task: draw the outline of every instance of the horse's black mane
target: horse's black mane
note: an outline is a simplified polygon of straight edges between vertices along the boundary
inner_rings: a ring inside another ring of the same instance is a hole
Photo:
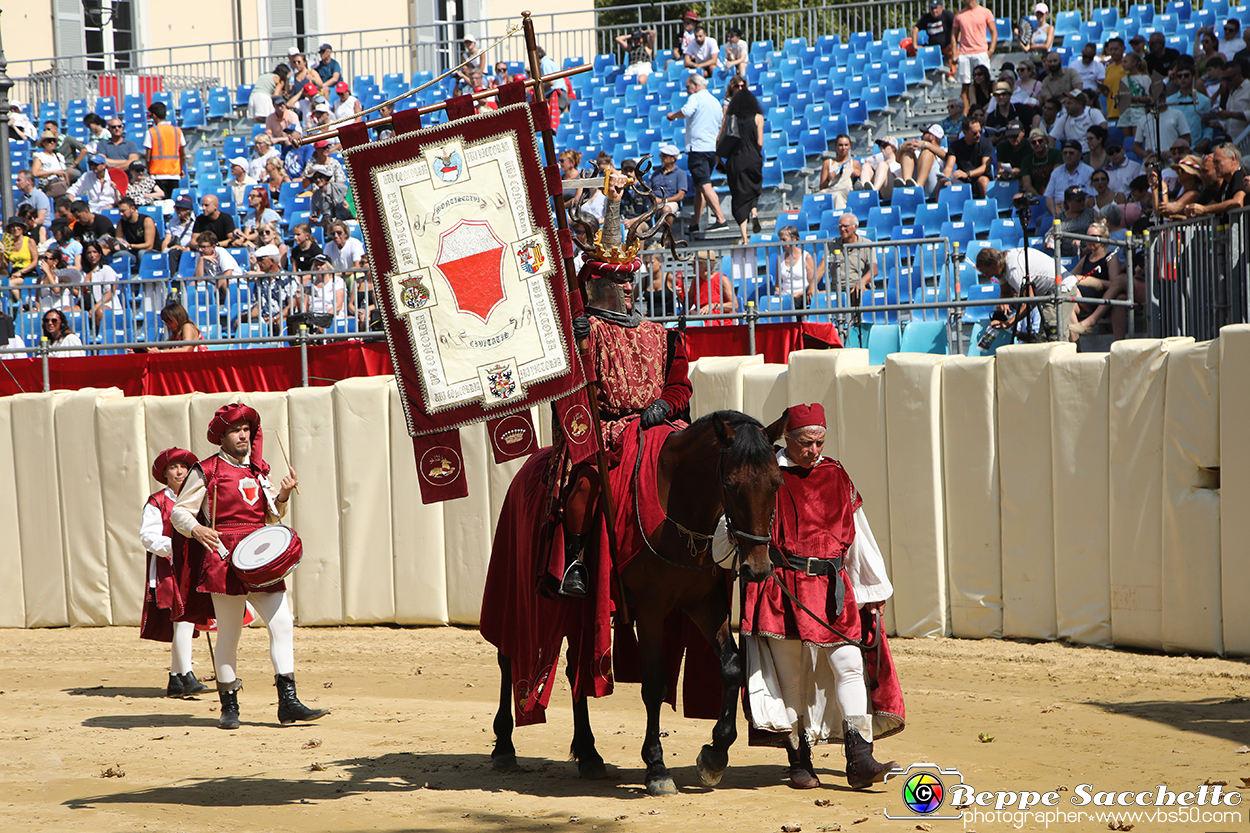
[[[733,410],[721,410],[703,416],[693,422],[690,427],[705,426],[710,428],[713,418],[718,417],[736,431],[734,443],[725,450],[730,462],[744,464],[757,464],[775,457],[775,450],[763,432],[765,426],[758,420],[744,413]],[[744,426],[757,429],[752,431],[743,431]]]

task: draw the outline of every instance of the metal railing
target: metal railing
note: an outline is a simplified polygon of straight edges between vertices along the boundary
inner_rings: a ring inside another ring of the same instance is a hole
[[[1250,243],[1250,207],[1230,212],[1167,223],[1150,229],[1147,250],[1148,300],[1148,334],[1153,337],[1191,336],[1199,340],[1215,339],[1220,328],[1229,324],[1250,322],[1250,260],[1246,257]]]

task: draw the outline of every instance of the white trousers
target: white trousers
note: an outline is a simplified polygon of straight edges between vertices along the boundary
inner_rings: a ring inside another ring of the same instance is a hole
[[[275,674],[291,674],[294,670],[293,634],[294,630],[293,618],[284,592],[270,593],[255,593],[244,596],[212,594],[217,624],[218,643],[215,650],[215,670],[218,684],[229,684],[237,679],[238,646],[241,635],[246,605],[249,601],[265,623],[269,632],[270,656]]]
[[[831,648],[807,645],[800,641],[748,636],[743,638],[748,664],[748,694],[753,722],[759,727],[773,731],[789,731],[791,746],[797,748],[800,733],[806,731],[810,742],[822,741],[842,734],[842,720],[852,721],[866,741],[872,742],[871,720],[862,719],[868,712],[868,695],[863,673],[862,653],[859,648],[847,645]],[[829,701],[830,687],[833,691],[833,704]]]
[[[171,647],[170,674],[179,675],[192,671],[192,641],[194,636],[195,626],[193,622],[173,622],[173,636]]]

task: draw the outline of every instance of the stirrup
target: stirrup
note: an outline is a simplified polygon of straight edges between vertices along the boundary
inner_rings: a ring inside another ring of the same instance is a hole
[[[558,591],[561,596],[572,598],[585,598],[588,594],[587,583],[587,572],[583,563],[579,561],[573,561],[568,567],[563,577]]]

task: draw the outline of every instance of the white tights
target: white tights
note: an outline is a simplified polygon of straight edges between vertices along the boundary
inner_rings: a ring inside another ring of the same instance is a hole
[[[192,671],[192,642],[195,630],[194,622],[173,622],[173,637],[171,647],[170,674],[179,675]]]
[[[212,595],[217,623],[218,644],[215,651],[217,683],[228,684],[237,680],[237,654],[246,604],[250,603],[268,627],[271,659],[275,674],[292,674],[294,670],[293,632],[293,618],[284,592],[261,592],[246,596]]]
[[[831,650],[806,646],[799,640],[767,640],[780,684],[780,693],[792,726],[790,741],[792,748],[798,748],[799,735],[804,725],[809,722],[809,705],[804,691],[810,690],[815,664],[828,662],[834,674],[834,695],[843,717],[857,726],[866,741],[871,742],[871,721],[852,720],[868,714],[868,697],[863,675],[863,663],[861,649],[847,644]],[[825,692],[817,692],[818,702],[810,705],[823,714],[825,708]]]

